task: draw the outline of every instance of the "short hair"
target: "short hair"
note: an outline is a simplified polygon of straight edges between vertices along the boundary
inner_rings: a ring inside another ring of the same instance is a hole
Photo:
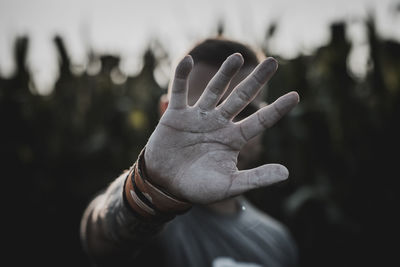
[[[255,67],[265,56],[261,52],[257,51],[246,44],[232,40],[227,39],[222,37],[218,37],[214,38],[208,38],[198,43],[188,52],[192,57],[195,64],[202,63],[213,66],[219,68],[226,59],[229,56],[235,53],[240,53],[244,59],[244,63],[243,67]]]

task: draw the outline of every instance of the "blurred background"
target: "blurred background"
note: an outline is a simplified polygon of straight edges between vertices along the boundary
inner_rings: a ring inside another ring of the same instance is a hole
[[[3,213],[6,253],[12,260],[12,267],[25,260],[44,266],[90,266],[79,242],[79,223],[84,209],[93,196],[133,163],[157,123],[158,98],[165,92],[175,63],[196,42],[204,38],[220,35],[247,43],[278,59],[280,67],[269,84],[266,101],[271,102],[283,93],[293,90],[300,92],[301,101],[295,109],[264,135],[265,154],[255,165],[278,161],[290,169],[290,179],[281,184],[248,192],[247,196],[255,205],[285,223],[294,235],[300,251],[301,266],[399,266],[398,218],[399,200],[397,186],[399,157],[400,77],[400,0],[276,1],[188,1],[181,0],[159,1],[104,1],[0,0],[0,143]]]

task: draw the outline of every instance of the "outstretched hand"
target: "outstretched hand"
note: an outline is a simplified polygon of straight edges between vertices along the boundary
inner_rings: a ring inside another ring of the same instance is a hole
[[[228,57],[216,74],[208,84],[200,98],[194,106],[187,105],[188,77],[193,65],[191,56],[184,57],[177,66],[173,83],[170,102],[167,109],[145,147],[145,166],[148,177],[154,183],[166,189],[169,193],[194,203],[206,204],[211,203],[241,194],[251,189],[269,185],[288,178],[288,170],[281,164],[268,164],[252,169],[238,171],[237,166],[237,157],[242,147],[251,139],[275,123],[298,103],[299,97],[296,92],[291,92],[282,96],[272,103],[260,109],[255,113],[238,122],[232,122],[233,118],[254,99],[263,86],[271,77],[277,69],[276,59],[268,58],[258,65],[250,75],[234,88],[230,95],[222,103],[217,106],[231,80],[243,64],[243,57],[237,53]]]

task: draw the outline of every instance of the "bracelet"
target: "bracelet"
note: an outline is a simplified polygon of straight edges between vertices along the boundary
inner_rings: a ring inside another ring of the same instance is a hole
[[[145,149],[143,149],[139,155],[138,160],[133,164],[128,173],[124,187],[124,197],[135,214],[146,220],[153,220],[168,221],[173,219],[176,215],[185,213],[191,208],[192,204],[185,200],[179,199],[152,183],[150,181],[144,171],[144,153]]]

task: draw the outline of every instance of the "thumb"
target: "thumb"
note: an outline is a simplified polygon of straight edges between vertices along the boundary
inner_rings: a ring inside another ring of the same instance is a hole
[[[280,164],[267,164],[259,167],[247,170],[242,170],[235,173],[233,178],[231,187],[227,193],[230,196],[235,196],[244,193],[249,190],[266,186],[282,181],[288,178],[289,173],[286,167]]]

